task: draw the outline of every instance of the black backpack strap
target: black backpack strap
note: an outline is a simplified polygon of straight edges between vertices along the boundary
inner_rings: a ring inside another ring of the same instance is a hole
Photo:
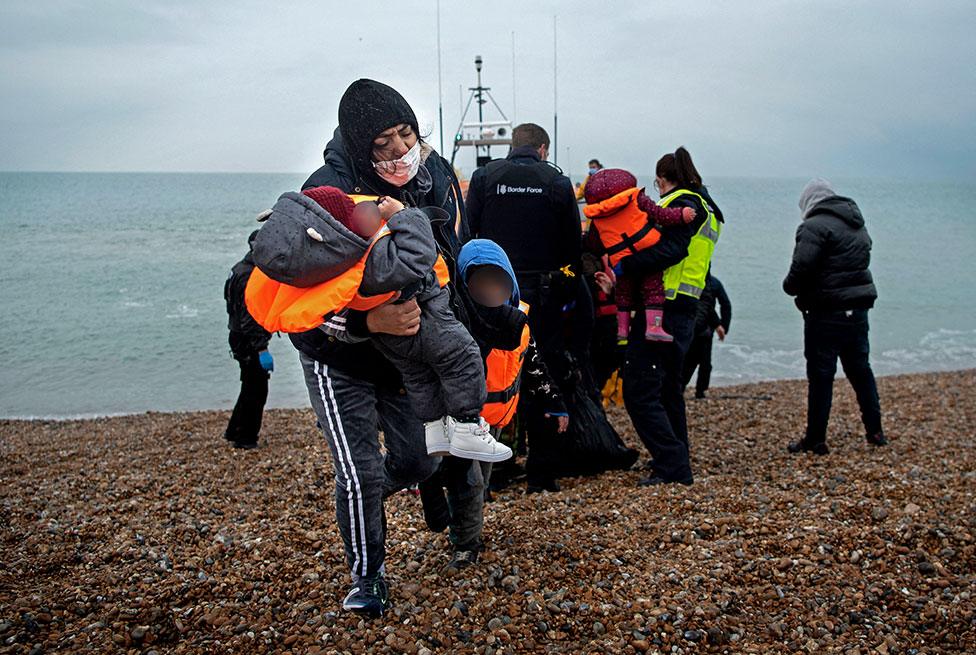
[[[648,221],[644,226],[633,235],[629,235],[625,233],[621,234],[622,240],[618,244],[606,249],[606,255],[611,256],[627,249],[634,253],[638,252],[635,247],[638,242],[642,239],[653,229],[653,225]]]

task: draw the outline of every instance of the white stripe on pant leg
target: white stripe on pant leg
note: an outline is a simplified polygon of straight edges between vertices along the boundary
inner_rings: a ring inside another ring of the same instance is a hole
[[[362,576],[366,575],[368,571],[368,558],[365,525],[363,496],[354,461],[347,441],[332,384],[331,379],[328,374],[328,367],[324,366],[324,375],[330,398],[333,404],[335,417],[338,428],[338,432],[346,451],[352,479],[355,485],[357,503],[359,515],[359,528],[361,533],[362,553]]]
[[[315,361],[314,366],[314,372],[316,376],[324,412],[329,425],[329,429],[332,434],[340,466],[343,474],[346,479],[346,487],[348,503],[348,509],[350,520],[351,542],[355,557],[353,568],[355,574],[360,575],[358,571],[362,557],[360,553],[361,549],[357,539],[356,518],[356,513],[354,509],[354,497],[351,477],[346,462],[346,457],[337,438],[338,432],[335,427],[326,396],[319,362]],[[362,550],[365,550],[365,542],[362,542]]]

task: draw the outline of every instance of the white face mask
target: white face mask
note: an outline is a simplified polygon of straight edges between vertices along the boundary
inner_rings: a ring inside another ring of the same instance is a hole
[[[398,159],[378,162],[373,162],[374,171],[385,181],[397,187],[402,187],[415,177],[421,164],[421,145],[419,139],[416,144]]]

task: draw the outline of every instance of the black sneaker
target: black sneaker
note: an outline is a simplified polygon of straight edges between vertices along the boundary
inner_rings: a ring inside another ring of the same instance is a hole
[[[561,487],[555,479],[547,479],[549,480],[535,481],[527,483],[526,492],[530,494],[540,493],[544,491],[553,492],[553,493],[561,491]]]
[[[251,442],[246,442],[234,441],[232,446],[236,449],[243,449],[247,450],[256,449],[260,446],[257,441]]]
[[[451,561],[445,568],[446,572],[453,573],[474,565],[479,561],[479,550],[456,550]]]
[[[883,432],[878,432],[873,434],[866,437],[867,442],[871,445],[878,447],[885,446],[889,444],[889,442]]]
[[[689,486],[693,485],[693,477],[677,480],[668,480],[656,475],[649,476],[651,477],[641,479],[637,483],[639,487],[644,487],[668,484],[680,484],[685,486]]]
[[[829,450],[825,442],[821,442],[813,444],[809,444],[804,440],[793,442],[788,445],[788,451],[791,453],[796,454],[804,452],[809,452],[820,456],[829,454]]]
[[[351,587],[342,604],[344,610],[350,611],[375,617],[380,617],[389,606],[388,587],[382,572],[375,575],[361,578]]]

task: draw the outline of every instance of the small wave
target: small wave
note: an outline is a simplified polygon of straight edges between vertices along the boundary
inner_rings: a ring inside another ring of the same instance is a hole
[[[28,414],[0,416],[0,420],[9,421],[44,421],[61,422],[91,420],[136,416],[149,413],[145,411],[134,411],[130,412],[122,411],[116,412],[101,412],[79,413],[62,415],[52,414]]]
[[[919,341],[917,347],[889,349],[881,352],[878,358],[878,365],[897,373],[898,369],[917,370],[922,367],[934,370],[941,370],[949,368],[967,368],[976,366],[976,330],[954,330],[941,328],[924,334]]]
[[[976,368],[976,330],[954,330],[942,328],[925,333],[914,346],[882,349],[871,353],[871,364],[877,374],[883,375]],[[717,385],[805,377],[805,361],[801,347],[794,350],[757,348],[749,345],[729,343],[717,343],[714,355],[714,368],[713,377]],[[838,362],[838,378],[843,377],[843,370]]]
[[[167,314],[164,318],[171,319],[181,319],[194,318],[198,316],[199,312],[200,311],[187,305],[180,305],[176,313]]]

